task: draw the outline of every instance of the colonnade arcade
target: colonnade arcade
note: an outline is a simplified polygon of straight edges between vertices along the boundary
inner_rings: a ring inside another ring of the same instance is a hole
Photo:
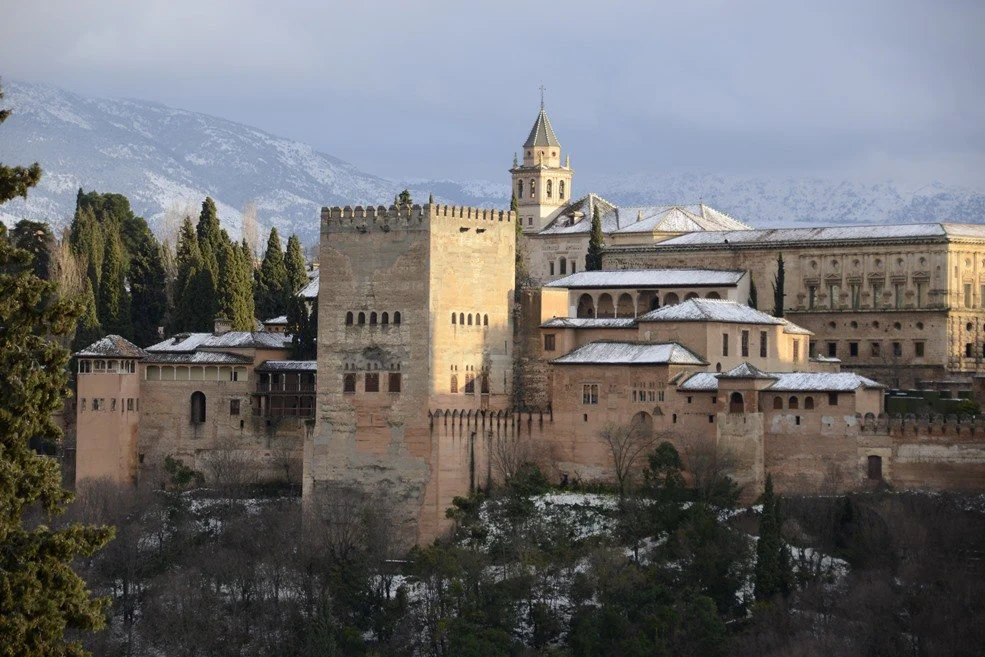
[[[633,318],[663,306],[672,305],[695,298],[722,299],[721,293],[713,290],[702,293],[694,290],[680,290],[660,292],[660,290],[632,290],[578,291],[572,290],[569,295],[569,302],[572,306],[571,315],[578,318]]]

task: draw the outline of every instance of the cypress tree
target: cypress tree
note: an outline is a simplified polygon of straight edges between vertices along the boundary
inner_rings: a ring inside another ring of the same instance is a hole
[[[777,258],[777,271],[775,276],[773,285],[774,299],[774,306],[773,315],[778,318],[782,318],[784,310],[785,288],[785,266],[781,252]]]
[[[597,204],[593,210],[590,238],[588,248],[588,252],[586,258],[586,270],[591,271],[597,271],[602,269],[602,254],[604,247],[604,236],[602,231],[599,210]]]
[[[92,208],[81,205],[77,205],[70,231],[69,243],[77,258],[86,264],[86,274],[92,284],[94,289],[98,289],[102,268],[102,262],[104,253],[103,232]],[[84,196],[80,188],[78,197],[83,200]]]
[[[753,278],[750,272],[750,291],[748,300],[748,304],[751,308],[758,309],[758,292]]]
[[[317,346],[317,299],[313,302],[310,312],[306,300],[299,296],[293,296],[288,305],[287,318],[288,322],[287,329],[292,337],[293,358],[301,360],[309,360],[316,358]]]
[[[91,281],[85,279],[85,288],[81,299],[82,309],[76,325],[75,336],[71,344],[72,352],[81,350],[101,338],[104,334],[98,319],[95,294],[93,290]]]
[[[234,330],[252,330],[254,326],[251,271],[243,261],[244,255],[240,248],[227,239],[220,242],[219,261],[220,269],[225,274],[219,279],[218,296],[218,313],[229,320]]]
[[[771,475],[767,475],[764,492],[761,498],[762,509],[759,528],[759,537],[756,550],[757,557],[754,572],[754,595],[757,600],[768,600],[778,594],[786,596],[790,593],[792,582],[792,570],[789,553],[782,536],[782,525],[783,521],[781,508],[782,498],[774,493]]]
[[[11,231],[10,237],[14,246],[27,252],[31,255],[33,270],[36,276],[45,280],[51,280],[51,257],[55,239],[47,223],[21,219]]]
[[[289,287],[284,255],[276,228],[272,228],[268,240],[266,252],[257,273],[257,282],[255,294],[256,310],[261,320],[264,320],[286,314],[286,291]]]
[[[100,322],[107,333],[117,334],[126,337],[132,337],[132,326],[130,316],[131,305],[129,293],[126,286],[126,275],[122,246],[118,238],[114,236],[108,240],[101,276],[97,307]]]
[[[68,336],[80,311],[77,300],[59,299],[53,283],[42,281],[30,269],[30,255],[8,244],[5,228],[0,225],[0,352],[0,473],[0,646],[5,655],[87,656],[79,642],[65,643],[66,630],[95,630],[104,628],[107,599],[92,600],[85,582],[72,569],[72,562],[80,556],[90,556],[112,538],[112,529],[77,524],[54,530],[49,522],[25,522],[26,514],[39,509],[47,520],[62,512],[74,496],[62,488],[58,461],[36,453],[28,446],[31,439],[57,441],[62,433],[51,417],[71,391],[67,390],[69,353],[51,337]],[[41,178],[40,166],[12,167],[0,164],[0,203],[25,194]],[[9,110],[0,110],[0,124],[10,115]]]
[[[192,305],[194,301],[189,295],[191,283],[202,264],[201,255],[195,230],[190,217],[186,217],[179,231],[175,257],[176,263],[176,273],[174,285],[174,296],[171,329],[171,333],[193,330],[192,325],[194,321]]]
[[[215,203],[209,196],[203,203],[196,230],[199,246],[204,257],[210,266],[217,263],[219,250],[222,239],[220,224]]]
[[[131,299],[130,313],[133,335],[133,340],[136,344],[146,346],[159,340],[159,327],[163,326],[169,309],[168,283],[164,260],[164,250],[148,229],[141,232],[130,254],[129,276]]]
[[[306,265],[299,238],[293,233],[288,241],[285,263],[288,285],[286,292],[289,299],[298,293],[309,281]]]

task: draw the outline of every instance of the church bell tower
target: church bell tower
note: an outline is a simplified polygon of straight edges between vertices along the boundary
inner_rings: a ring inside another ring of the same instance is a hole
[[[540,109],[534,124],[523,146],[522,165],[514,155],[513,167],[510,171],[512,175],[513,192],[516,196],[518,204],[518,216],[524,232],[537,232],[546,226],[548,219],[559,208],[570,202],[572,173],[569,157],[562,166],[561,159],[561,146],[554,132],[544,107],[542,88]]]

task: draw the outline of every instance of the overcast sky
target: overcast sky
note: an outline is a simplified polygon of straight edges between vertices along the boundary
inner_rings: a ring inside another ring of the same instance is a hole
[[[372,173],[398,177],[507,179],[505,173],[536,116],[541,82],[547,87],[547,108],[559,138],[577,171],[599,174],[677,170],[946,182],[985,188],[985,2],[886,0],[799,2],[720,1],[634,2],[324,1],[115,0],[87,1],[4,0],[0,13],[0,75],[61,86],[80,93],[146,99],[235,120],[308,143]]]

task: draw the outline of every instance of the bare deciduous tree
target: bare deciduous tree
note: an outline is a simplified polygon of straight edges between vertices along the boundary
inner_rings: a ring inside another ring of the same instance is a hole
[[[609,447],[615,475],[619,489],[620,497],[625,497],[627,487],[630,485],[633,470],[639,458],[656,444],[657,438],[649,424],[635,419],[629,423],[622,425],[611,425],[602,430],[600,435]]]
[[[259,227],[257,215],[257,209],[254,203],[250,200],[243,208],[241,212],[242,218],[241,229],[242,237],[246,242],[251,253],[255,263],[260,259],[260,240]]]
[[[236,449],[232,441],[228,440],[222,442],[204,458],[204,467],[212,485],[224,493],[233,496],[243,491],[248,487],[258,482],[260,465],[257,461],[242,450]]]
[[[494,473],[499,482],[505,483],[509,481],[519,472],[523,465],[531,462],[534,458],[534,451],[530,440],[519,436],[504,436],[492,437],[490,441],[490,452],[489,457]]]

